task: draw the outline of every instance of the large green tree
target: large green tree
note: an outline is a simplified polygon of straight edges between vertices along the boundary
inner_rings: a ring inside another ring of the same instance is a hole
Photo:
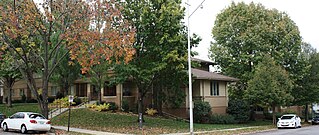
[[[302,46],[302,52],[300,53],[300,57],[302,57],[306,66],[303,68],[306,70],[306,74],[302,79],[298,80],[296,84],[297,84],[296,88],[293,93],[292,93],[295,98],[294,100],[294,104],[304,106],[304,111],[305,121],[308,122],[308,110],[310,109],[307,107],[313,103],[319,102],[319,97],[317,93],[319,93],[319,87],[318,83],[319,79],[319,63],[318,65],[319,60],[319,56],[315,49],[309,44],[307,43],[303,43]]]
[[[262,59],[263,54],[269,54],[277,63],[285,68],[289,72],[291,79],[296,80],[302,78],[303,73],[303,65],[300,65],[300,59],[298,56],[301,50],[301,37],[298,28],[294,22],[286,13],[273,9],[267,9],[260,4],[250,3],[251,4],[239,3],[233,3],[217,15],[212,32],[214,41],[211,46],[210,51],[210,58],[220,66],[223,73],[240,79],[241,80],[237,88],[243,90],[247,88],[247,81],[252,78],[254,68]],[[244,92],[238,92],[239,94]]]
[[[14,64],[14,61],[12,57],[7,53],[0,49],[0,53],[1,51],[3,54],[1,59],[0,60],[0,81],[3,82],[4,90],[3,102],[5,99],[8,107],[12,107],[12,98],[13,86],[15,83],[17,81],[22,78],[21,74],[18,69],[18,66]]]
[[[291,96],[291,91],[293,86],[288,74],[281,66],[277,65],[273,58],[272,59],[269,55],[265,55],[262,60],[257,66],[255,70],[254,69],[253,77],[248,83],[248,87],[246,91],[245,92],[245,98],[252,103],[256,105],[260,105],[264,107],[271,107],[273,112],[272,111],[273,117],[273,123],[276,124],[276,120],[275,113],[276,110],[275,107],[282,106],[286,105],[292,102],[293,98],[292,94]]]
[[[166,79],[164,74],[179,74],[181,73],[186,74],[186,72],[179,72],[186,68],[185,67],[187,54],[187,40],[184,26],[182,22],[184,15],[184,8],[181,7],[181,0],[125,0],[125,14],[128,19],[133,21],[133,25],[136,29],[136,38],[134,45],[136,52],[128,66],[124,69],[138,86],[138,113],[144,113],[143,101],[147,93],[151,91],[153,87],[159,85],[160,80]],[[171,87],[170,89],[176,88],[180,89],[180,87]],[[156,88],[153,90],[160,89],[162,88]],[[181,76],[179,75],[174,77]],[[173,67],[178,66],[180,67]]]

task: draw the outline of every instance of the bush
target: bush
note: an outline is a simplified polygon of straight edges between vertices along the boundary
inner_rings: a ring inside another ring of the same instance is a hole
[[[69,103],[69,98],[67,97],[66,97],[59,99],[55,99],[52,104],[52,106],[57,106],[63,108],[68,108],[70,103]],[[75,104],[75,102],[73,102],[70,104]]]
[[[250,111],[249,104],[243,100],[235,99],[233,99],[228,102],[228,104],[227,113],[233,116],[235,120],[239,122],[240,123],[244,123],[248,121],[249,119],[249,113]]]
[[[110,104],[104,103],[102,104],[98,104],[100,105],[94,104],[88,104],[87,107],[93,110],[101,112],[102,111],[106,111],[110,110]]]
[[[109,104],[109,110],[115,111],[119,108],[118,107],[115,102],[108,102],[105,104]]]
[[[48,97],[48,103],[54,103],[52,102],[56,99],[53,97]]]
[[[138,104],[136,102],[134,105],[133,103],[133,107],[129,110],[135,114],[138,114]]]
[[[25,102],[30,103],[37,103],[39,102],[35,99],[29,99]]]
[[[63,92],[62,94],[59,90],[56,94],[56,99],[60,99],[64,97]]]
[[[122,108],[124,112],[129,112],[129,104],[127,100],[123,100],[122,103]]]
[[[78,105],[82,103],[82,100],[80,98],[76,97],[75,97],[73,101],[74,103],[76,103],[71,105],[74,106]]]
[[[208,123],[209,121],[209,117],[212,112],[211,111],[211,107],[209,103],[208,102],[200,101],[195,101],[194,104],[194,121],[198,123]]]
[[[157,110],[152,108],[146,108],[148,109],[144,112],[147,114],[151,116],[155,115],[157,112]]]
[[[217,114],[213,114],[210,116],[209,123],[214,124],[234,124],[239,122],[237,121],[236,121],[234,116],[230,115],[223,115]]]
[[[26,96],[23,94],[21,97],[21,100],[24,104],[26,101]]]

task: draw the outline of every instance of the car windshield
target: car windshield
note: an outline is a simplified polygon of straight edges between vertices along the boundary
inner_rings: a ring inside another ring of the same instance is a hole
[[[295,116],[282,116],[281,119],[291,119]]]
[[[29,117],[31,119],[45,119],[45,117],[39,114],[30,114]]]

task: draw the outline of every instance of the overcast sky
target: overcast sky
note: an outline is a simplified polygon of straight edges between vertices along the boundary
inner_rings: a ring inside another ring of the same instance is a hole
[[[266,7],[266,8],[271,9],[275,8],[280,11],[286,12],[299,28],[302,37],[304,42],[308,42],[319,51],[319,40],[318,36],[319,28],[319,20],[318,16],[319,10],[319,1],[315,0],[233,0],[235,3],[243,1],[246,3],[254,2],[255,3],[260,3]],[[220,12],[231,4],[232,0],[206,0],[203,4],[203,8],[198,10],[191,16],[190,21],[190,25],[191,33],[195,33],[199,35],[203,39],[200,43],[198,48],[193,49],[199,53],[198,58],[209,60],[208,56],[208,52],[212,38],[211,32],[213,27],[216,16]],[[203,0],[189,0],[191,7],[190,12],[193,12],[195,9]],[[184,4],[187,0],[183,0]]]

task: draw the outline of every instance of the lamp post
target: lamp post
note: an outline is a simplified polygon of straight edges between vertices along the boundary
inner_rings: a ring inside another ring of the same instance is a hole
[[[192,90],[192,83],[191,62],[191,53],[190,36],[190,22],[189,20],[192,15],[201,7],[202,9],[202,4],[203,4],[205,0],[202,1],[190,15],[190,7],[189,0],[187,0],[187,29],[188,37],[187,35],[188,43],[188,73],[189,89],[188,87],[189,93],[189,107],[190,123],[190,134],[192,135],[194,134],[193,129],[193,107]]]

